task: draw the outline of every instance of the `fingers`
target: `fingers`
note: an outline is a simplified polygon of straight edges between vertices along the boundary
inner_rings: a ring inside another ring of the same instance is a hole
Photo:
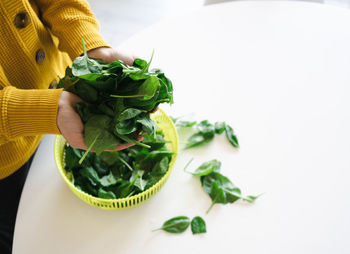
[[[140,133],[137,137],[137,141],[141,142],[143,139],[143,135],[141,134]]]
[[[105,62],[108,63],[114,62],[116,60],[120,60],[124,62],[126,64],[132,66],[135,58],[136,58],[133,54],[112,48],[105,47],[101,47],[99,48],[93,49],[89,51],[88,52],[88,56],[92,58],[101,59]]]
[[[85,145],[84,138],[82,135],[77,135],[71,142],[67,141],[71,147],[84,150],[88,150],[88,147]],[[93,151],[92,149],[91,151]]]
[[[115,149],[111,150],[105,150],[108,151],[118,151],[126,149],[131,147],[135,145],[135,144],[128,143],[126,144],[121,144],[116,146]],[[143,136],[141,134],[137,136],[137,141],[139,141],[139,142],[143,140]]]
[[[130,147],[134,146],[134,144],[121,144],[117,146],[113,151],[118,151],[123,150]]]
[[[115,55],[116,59],[112,60],[115,61],[117,59],[121,60],[126,64],[130,66],[132,66],[134,61],[136,57],[132,54],[120,51],[115,50]]]

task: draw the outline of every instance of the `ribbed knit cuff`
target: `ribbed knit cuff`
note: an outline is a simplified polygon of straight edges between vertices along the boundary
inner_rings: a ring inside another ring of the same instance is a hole
[[[4,90],[4,95],[1,102],[2,126],[5,135],[9,138],[14,138],[20,136],[29,136],[45,134],[60,134],[56,120],[57,116],[58,104],[62,89],[35,89],[31,90],[27,89],[18,89],[14,87],[6,87]]]
[[[67,52],[72,60],[79,56],[83,54],[83,50],[82,39],[84,39],[87,52],[88,51],[96,48],[103,47],[111,47],[103,38],[99,33],[98,29],[96,28],[96,24],[85,22],[83,26],[78,22],[71,25],[74,32],[74,34],[69,34],[70,38],[66,38],[66,40],[60,40],[63,47]],[[77,34],[81,37],[74,38]]]

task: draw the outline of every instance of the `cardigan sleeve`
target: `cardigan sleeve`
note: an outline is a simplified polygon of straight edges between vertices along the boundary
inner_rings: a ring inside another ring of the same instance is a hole
[[[57,116],[58,104],[62,89],[19,89],[12,86],[6,86],[0,90],[0,145],[20,136],[31,136],[45,134],[60,134],[56,120]],[[4,83],[1,80],[0,83]]]
[[[82,37],[85,41],[87,51],[99,47],[110,47],[101,36],[99,32],[99,25],[90,9],[88,2],[84,0],[34,0],[41,14],[41,18],[44,23],[59,40],[59,49],[68,53],[72,60],[83,53],[82,42]]]

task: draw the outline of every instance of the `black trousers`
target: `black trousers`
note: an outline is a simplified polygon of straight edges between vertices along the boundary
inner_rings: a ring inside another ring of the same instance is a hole
[[[34,156],[34,154],[22,167],[11,175],[4,179],[0,180],[0,254],[11,254],[12,252],[13,237],[16,218],[19,203],[23,187],[31,164]]]

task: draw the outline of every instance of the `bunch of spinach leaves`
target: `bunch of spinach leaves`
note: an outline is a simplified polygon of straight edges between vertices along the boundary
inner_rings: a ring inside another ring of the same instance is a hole
[[[84,124],[84,141],[89,150],[94,149],[98,156],[104,151],[114,149],[118,144],[125,143],[131,143],[147,147],[145,144],[138,142],[137,138],[140,133],[154,134],[156,126],[149,116],[149,113],[154,111],[160,103],[173,103],[173,88],[172,83],[159,69],[149,70],[150,64],[152,59],[148,62],[141,59],[135,59],[132,67],[124,64],[120,59],[106,65],[102,60],[88,58],[84,42],[83,43],[84,54],[74,60],[72,67],[66,69],[65,76],[60,81],[58,87],[78,95],[85,102],[81,102],[76,105],[77,110]]]
[[[213,124],[208,121],[209,120],[204,120],[198,123],[195,121],[190,121],[182,120],[179,118],[175,118],[171,117],[174,123],[177,128],[188,127],[193,127],[198,131],[191,136],[189,138],[185,147],[185,149],[193,148],[202,146],[210,142],[214,139],[215,134],[220,134],[225,133],[227,139],[233,147],[239,149],[239,144],[238,139],[232,127],[224,122],[216,122]]]
[[[173,153],[168,150],[166,146],[167,142],[164,138],[164,136],[160,129],[156,130],[155,135],[145,134],[142,143],[150,147],[135,146],[119,151],[103,151],[99,156],[95,153],[88,153],[81,165],[79,162],[84,154],[85,150],[75,149],[68,145],[65,148],[65,155],[64,159],[65,165],[65,170],[71,175],[73,184],[79,189],[94,196],[107,199],[123,198],[132,196],[148,189],[160,180],[168,170]]]
[[[259,196],[243,196],[241,190],[236,186],[225,176],[220,173],[221,163],[220,161],[214,159],[203,163],[193,172],[185,171],[195,176],[199,176],[200,178],[201,184],[204,190],[210,197],[212,202],[210,206],[207,211],[208,214],[212,207],[217,203],[224,204],[233,203],[240,199],[251,203],[255,201]]]

